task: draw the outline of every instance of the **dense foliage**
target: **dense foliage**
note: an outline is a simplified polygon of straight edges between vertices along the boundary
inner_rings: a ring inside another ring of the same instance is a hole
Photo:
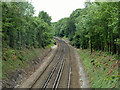
[[[100,51],[95,51],[91,54],[90,50],[86,49],[82,50],[83,49],[79,49],[78,52],[80,54],[81,58],[82,61],[86,71],[87,75],[89,75],[89,80],[91,88],[106,88],[104,89],[109,88],[117,88],[115,89],[120,88],[120,84],[118,84],[120,76],[119,75],[118,64],[116,63],[120,60],[116,60],[116,58],[111,55],[107,52],[104,53]]]
[[[33,47],[38,48],[43,47],[43,48],[50,44],[51,44],[52,41],[50,40],[53,40],[53,35],[51,31],[52,30],[51,19],[51,18],[46,12],[42,11],[39,13],[38,17],[33,16],[34,12],[34,8],[31,3],[25,2],[4,2],[6,3],[2,3],[2,30],[3,44],[3,48],[6,48],[8,46],[14,49],[21,49],[25,47],[29,48]]]
[[[76,47],[85,49],[90,48],[92,53],[93,50],[100,50],[112,53],[113,54],[119,54],[120,56],[120,29],[118,17],[119,17],[119,13],[118,2],[96,2],[90,3],[92,2],[88,2],[85,4],[85,8],[81,9],[78,9],[74,11],[73,12],[70,16],[69,18],[64,18],[58,21],[54,26],[56,31],[55,32],[56,35],[62,37],[67,37],[71,41],[73,46],[77,46]]]

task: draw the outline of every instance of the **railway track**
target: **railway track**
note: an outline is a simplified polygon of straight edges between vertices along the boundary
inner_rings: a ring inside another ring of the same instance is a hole
[[[65,62],[65,58],[64,60],[65,54],[65,47],[64,49],[64,53],[62,61],[59,69],[54,83],[52,88],[54,89],[57,88],[60,80],[63,69]]]
[[[67,83],[65,84],[67,85],[62,88],[66,87],[64,88],[70,88],[70,81],[71,65],[71,61],[70,48],[64,41],[57,39],[58,45],[59,46],[57,51],[55,55],[53,57],[48,65],[42,73],[34,83],[31,87],[31,89],[34,88],[42,88],[40,89],[45,90],[47,88],[51,88],[55,89],[57,88],[61,88],[60,85],[63,82]],[[64,80],[64,75],[66,76],[66,80]]]
[[[62,75],[61,76],[61,80],[58,82],[60,82],[57,88],[68,88],[69,90],[70,86],[70,82],[71,76],[70,78],[71,74],[71,52],[70,54],[71,50],[70,52],[70,46],[65,42],[64,42],[66,50],[64,51],[66,51],[65,55],[66,53],[66,58],[64,66]]]
[[[53,67],[53,68],[45,82],[42,88],[44,88],[44,90],[47,86],[50,80],[56,69],[60,61],[60,59],[61,55],[60,55],[57,60],[57,61]]]
[[[69,67],[68,78],[68,87],[67,87],[69,90],[70,86],[70,80],[71,76],[70,78],[71,74],[71,58],[70,51],[71,53],[70,48],[70,46],[68,46],[69,50],[69,59],[70,57],[69,61],[70,59],[69,63]]]

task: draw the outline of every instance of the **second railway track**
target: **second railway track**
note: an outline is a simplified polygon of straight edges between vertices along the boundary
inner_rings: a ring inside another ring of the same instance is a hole
[[[54,55],[52,59],[41,75],[39,77],[34,83],[31,87],[31,89],[34,88],[40,88],[45,90],[47,88],[54,88],[52,89],[61,88],[70,88],[70,81],[71,65],[71,61],[70,48],[64,41],[57,39],[59,40],[55,40],[57,41],[59,45],[58,50],[55,55]]]

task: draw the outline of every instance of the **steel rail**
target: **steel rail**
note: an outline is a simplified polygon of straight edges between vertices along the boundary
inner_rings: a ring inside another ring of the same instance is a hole
[[[62,51],[61,50],[61,54],[58,58],[57,61],[53,67],[53,69],[51,71],[44,84],[42,87],[42,90],[45,90],[48,84],[54,73],[60,61],[61,55],[62,55]],[[60,39],[59,41],[61,41]]]
[[[68,77],[68,81],[67,86],[68,90],[69,90],[70,86],[71,74],[71,58],[70,51],[71,53],[70,47],[66,42],[65,43],[68,47],[70,60],[69,61],[69,66]]]
[[[47,69],[54,59],[57,54],[56,53],[52,58],[50,62],[49,62],[47,66],[43,71],[41,74],[35,81],[30,88],[30,90],[31,90],[39,79]],[[58,48],[56,52],[57,53],[58,53]],[[59,40],[58,39],[58,41],[59,41]],[[58,46],[59,46],[59,45],[58,44]],[[61,49],[61,48],[60,47],[60,49]],[[61,52],[62,52],[62,51],[61,50]],[[58,58],[59,58],[59,57],[58,56]]]
[[[71,72],[71,58],[70,51],[71,53],[70,48],[70,46],[68,46],[69,50],[69,55],[70,59],[69,64],[69,73],[68,71],[69,75],[68,78],[69,76],[68,81],[68,88],[67,86],[68,90],[70,88],[70,84]]]
[[[65,47],[64,49],[64,55],[62,60],[61,65],[59,69],[54,83],[52,89],[56,89],[58,86],[62,73],[65,61],[64,56],[65,58]]]

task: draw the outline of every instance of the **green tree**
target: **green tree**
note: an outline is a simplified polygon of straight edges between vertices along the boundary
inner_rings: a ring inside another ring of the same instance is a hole
[[[38,15],[40,18],[44,20],[44,22],[48,23],[49,26],[51,23],[51,19],[52,21],[51,17],[47,14],[47,12],[42,11],[38,13],[40,14]]]

